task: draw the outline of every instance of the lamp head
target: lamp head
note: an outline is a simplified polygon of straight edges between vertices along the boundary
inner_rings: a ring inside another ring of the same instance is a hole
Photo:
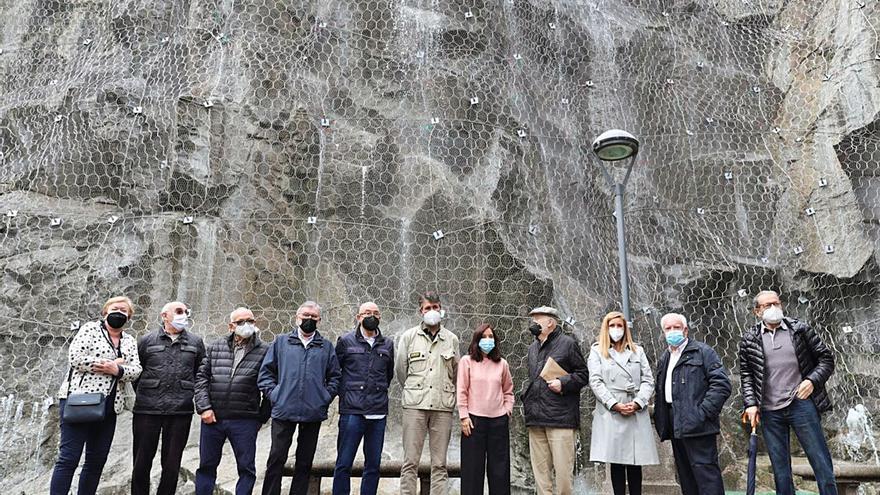
[[[625,131],[617,129],[613,129],[602,133],[593,142],[592,147],[594,152],[598,158],[604,161],[616,161],[628,158],[634,156],[638,153],[639,145],[639,141],[631,134]]]

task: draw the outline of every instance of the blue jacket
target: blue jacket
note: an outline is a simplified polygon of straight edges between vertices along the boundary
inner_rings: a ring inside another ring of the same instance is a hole
[[[388,415],[388,390],[394,374],[394,345],[392,339],[387,339],[379,332],[372,347],[361,334],[360,327],[355,329],[339,338],[336,345],[336,353],[342,372],[342,379],[339,394],[339,414],[368,415]]]
[[[718,354],[710,347],[704,343],[689,339],[672,373],[672,399],[671,410],[664,398],[665,382],[670,353],[668,349],[661,356],[656,372],[655,426],[661,440],[677,439],[716,434],[720,431],[720,414],[723,406],[731,394],[731,384]],[[669,415],[673,418],[672,431],[669,427]]]
[[[298,336],[298,329],[294,329],[291,333],[277,337],[267,352],[259,372],[258,386],[266,395],[272,403],[271,418],[295,422],[319,422],[327,419],[329,405],[337,394],[341,373],[333,345],[316,331],[307,348],[302,343]]]

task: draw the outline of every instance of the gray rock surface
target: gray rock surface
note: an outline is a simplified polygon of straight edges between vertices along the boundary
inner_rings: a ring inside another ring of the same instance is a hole
[[[65,372],[71,322],[95,317],[103,299],[122,292],[134,298],[138,312],[131,331],[139,336],[153,327],[163,302],[181,298],[194,306],[196,330],[208,339],[222,334],[225,315],[240,304],[255,308],[265,339],[289,330],[297,303],[316,298],[326,309],[322,328],[332,339],[350,328],[358,302],[373,299],[384,309],[383,331],[394,336],[417,322],[416,296],[424,288],[442,292],[450,327],[464,337],[484,319],[497,326],[518,384],[523,384],[527,309],[552,303],[574,322],[569,327],[587,348],[604,313],[619,306],[613,199],[587,146],[606,128],[625,127],[643,141],[627,194],[627,221],[635,330],[651,357],[663,351],[656,331],[661,313],[672,309],[689,315],[695,336],[715,346],[736,378],[736,345],[741,330],[752,323],[749,295],[769,286],[784,292],[788,313],[811,321],[841,358],[830,387],[838,405],[826,421],[835,455],[852,461],[877,458],[869,442],[844,445],[846,411],[859,404],[878,412],[877,262],[880,185],[880,64],[877,47],[880,10],[875,2],[855,0],[748,1],[414,0],[302,1],[0,0],[0,215],[0,316],[0,486],[10,493],[45,492],[57,447],[57,417],[48,404]],[[729,486],[741,485],[745,436],[737,425],[739,398],[736,394],[723,413],[722,458]],[[103,493],[125,493],[129,477],[129,418],[123,415],[102,486]],[[605,468],[587,463],[592,395],[584,393],[578,489],[600,490]],[[519,412],[514,418],[514,485],[531,486],[526,437]],[[334,418],[325,424],[319,458],[334,458]],[[198,465],[196,423],[183,465],[190,477]],[[392,426],[386,441],[387,458],[400,457],[399,431]],[[234,471],[228,455],[221,477],[225,491],[234,486]],[[257,465],[265,462],[264,430]]]

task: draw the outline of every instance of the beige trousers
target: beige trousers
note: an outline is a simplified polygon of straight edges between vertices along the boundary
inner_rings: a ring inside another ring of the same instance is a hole
[[[555,472],[556,495],[571,495],[572,491],[575,454],[575,443],[577,430],[568,428],[530,427],[528,429],[531,465],[533,470],[538,495],[553,495],[553,473]]]
[[[403,433],[404,461],[402,465],[400,483],[400,495],[416,495],[418,483],[418,469],[426,435],[429,437],[429,445],[431,464],[431,495],[448,495],[448,476],[446,466],[447,453],[450,439],[453,421],[453,412],[410,409],[403,408]]]

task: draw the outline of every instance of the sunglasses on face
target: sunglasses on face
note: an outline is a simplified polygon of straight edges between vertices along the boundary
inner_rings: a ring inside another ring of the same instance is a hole
[[[187,308],[178,307],[173,310],[173,314],[178,315],[182,315],[191,316],[191,309]]]
[[[242,326],[246,324],[253,324],[255,323],[255,319],[249,318],[247,319],[237,320],[232,322],[234,325],[238,326]]]

